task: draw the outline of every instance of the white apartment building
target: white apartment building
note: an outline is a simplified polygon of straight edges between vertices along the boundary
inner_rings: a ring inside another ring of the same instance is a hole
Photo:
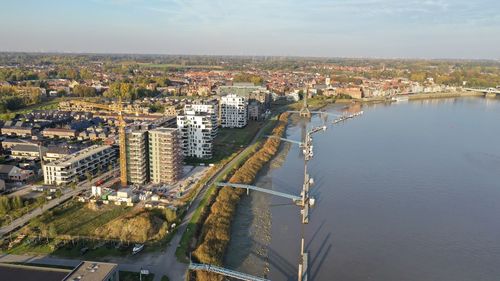
[[[248,114],[248,101],[246,97],[233,94],[229,94],[221,97],[221,111],[220,115],[221,121],[221,126],[225,128],[241,128],[247,126]]]
[[[217,123],[214,124],[212,117],[206,113],[196,113],[192,111],[188,111],[181,115],[177,116],[177,125],[180,131],[181,137],[181,146],[185,157],[208,158],[212,158],[212,143],[217,130]]]
[[[146,184],[149,180],[148,145],[148,131],[144,129],[133,129],[128,131],[126,135],[126,152],[127,174],[127,181],[132,184]]]
[[[218,103],[215,101],[192,103],[185,106],[183,115],[177,115],[177,125],[180,131],[181,141],[181,147],[185,157],[191,157],[207,159],[212,157],[212,143],[217,135],[218,127]]]
[[[183,169],[182,162],[182,153],[180,134],[180,130],[176,128],[158,128],[149,131],[149,164],[150,178],[153,183],[163,183],[172,184],[178,181],[182,176]]]
[[[49,163],[43,165],[44,183],[50,185],[67,185],[82,180],[88,172],[94,174],[98,171],[106,171],[110,165],[115,165],[116,163],[117,157],[115,149],[108,145],[95,145]]]
[[[219,102],[216,100],[201,100],[195,102],[191,104],[184,105],[184,113],[191,114],[197,114],[201,115],[208,114],[210,117],[213,127],[212,132],[212,136],[214,139],[217,135],[219,122]]]

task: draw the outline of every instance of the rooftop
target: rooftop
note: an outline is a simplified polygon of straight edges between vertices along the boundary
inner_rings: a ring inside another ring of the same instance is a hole
[[[115,271],[118,265],[113,263],[92,262],[88,261],[84,261],[79,265],[61,281],[71,281],[75,280],[82,281],[100,281],[107,280],[106,278],[114,271]]]
[[[67,275],[69,270],[65,270],[46,268],[27,266],[21,266],[6,264],[2,264],[0,267],[0,276],[2,276],[2,280],[12,280],[35,281],[43,280],[46,281],[60,281],[63,277]]]
[[[105,150],[111,148],[111,146],[107,145],[94,145],[87,148],[77,152],[73,154],[71,154],[60,159],[47,164],[46,165],[54,166],[59,165],[63,165],[68,166],[75,162],[77,162],[90,156],[94,154]]]
[[[31,152],[38,152],[40,151],[38,146],[33,145],[29,144],[19,144],[12,147],[12,151],[16,151]]]

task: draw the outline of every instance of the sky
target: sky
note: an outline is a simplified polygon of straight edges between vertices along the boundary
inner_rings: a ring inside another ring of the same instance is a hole
[[[306,56],[320,57],[433,58],[500,59],[500,0],[0,0],[0,51],[104,53],[174,54],[223,55]]]

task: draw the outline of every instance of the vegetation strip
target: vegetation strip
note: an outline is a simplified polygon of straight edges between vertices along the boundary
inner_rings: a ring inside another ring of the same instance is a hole
[[[202,263],[217,265],[222,265],[227,246],[230,239],[230,229],[233,216],[240,198],[244,193],[244,191],[227,187],[223,187],[218,193],[207,217],[202,227],[198,246],[193,253],[195,259]],[[237,183],[251,184],[260,170],[275,154],[279,150],[280,140],[272,138],[268,138],[264,143],[261,148],[248,159],[234,174],[228,182]],[[276,126],[271,135],[278,136],[282,136],[286,128],[289,113],[282,113],[279,117]],[[220,276],[200,271],[196,273],[197,280],[220,280]]]

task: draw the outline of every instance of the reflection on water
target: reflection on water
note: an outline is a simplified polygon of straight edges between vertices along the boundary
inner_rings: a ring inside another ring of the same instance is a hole
[[[500,225],[497,220],[500,213],[500,132],[497,124],[500,119],[500,101],[478,98],[427,100],[388,105],[384,104],[364,106],[364,116],[336,126],[314,138],[315,157],[310,163],[310,172],[316,183],[312,191],[317,200],[317,206],[312,211],[310,224],[305,227],[307,249],[310,253],[310,280],[380,280],[384,281],[459,280],[498,280],[500,273]],[[298,209],[283,199],[253,193],[243,200],[233,230],[235,243],[231,243],[227,263],[232,268],[262,276],[269,267],[268,278],[274,281],[296,280],[300,234],[302,230]],[[302,179],[303,160],[297,147],[292,145],[282,165],[262,173],[258,184],[281,191],[292,193],[299,192]],[[301,139],[301,123],[294,123],[287,130],[288,138]],[[251,217],[245,226],[243,214]],[[320,124],[321,120],[314,118],[313,123]],[[265,231],[264,237],[255,239]],[[269,214],[273,224],[268,223]],[[261,223],[266,226],[256,228]]]

